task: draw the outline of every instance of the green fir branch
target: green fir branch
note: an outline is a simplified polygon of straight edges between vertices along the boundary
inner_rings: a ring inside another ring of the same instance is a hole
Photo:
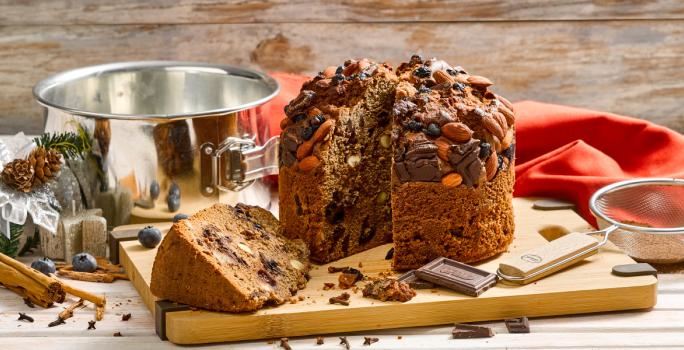
[[[85,129],[79,124],[76,132],[47,133],[35,138],[34,141],[39,147],[43,147],[47,149],[53,149],[59,152],[67,159],[83,158],[85,154],[91,151],[92,145],[91,141]]]
[[[0,234],[0,253],[1,253],[13,258],[17,256],[17,252],[19,251],[20,240],[23,233],[24,229],[23,225],[19,225],[10,223],[10,238],[8,239],[4,234]]]

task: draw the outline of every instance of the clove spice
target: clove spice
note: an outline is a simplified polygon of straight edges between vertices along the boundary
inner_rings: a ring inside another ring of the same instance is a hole
[[[364,337],[364,341],[363,345],[367,345],[369,346],[374,343],[379,341],[379,338],[375,337]]]
[[[335,297],[331,297],[329,300],[330,305],[331,304],[338,304],[346,306],[349,306],[350,302],[349,301],[350,297],[349,293],[344,292],[340,295]]]
[[[95,327],[96,321],[92,320],[90,321],[88,321],[88,326],[87,330],[92,330],[90,329],[94,330],[97,328]]]
[[[48,327],[53,327],[61,325],[66,323],[65,322],[64,319],[58,317],[58,319],[48,324]]]
[[[292,349],[288,342],[290,340],[287,338],[281,338],[280,347],[285,349],[286,350],[292,350]]]
[[[19,313],[19,317],[18,320],[20,321],[24,320],[29,322],[32,323],[34,322],[34,319],[30,316],[29,316],[24,313]]]
[[[129,313],[122,315],[122,321],[126,321],[130,320],[132,315],[130,314],[132,313]]]
[[[342,337],[338,337],[340,338],[340,345],[344,345],[345,349],[348,350],[350,349],[350,345],[346,337],[346,336]]]

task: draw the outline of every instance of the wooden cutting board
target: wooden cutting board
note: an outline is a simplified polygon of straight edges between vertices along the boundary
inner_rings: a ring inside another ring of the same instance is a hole
[[[190,309],[186,306],[156,300],[149,290],[151,272],[156,250],[143,248],[136,240],[120,240],[119,245],[119,257],[134,285],[157,320],[157,331],[160,336],[178,344],[191,344],[301,336],[308,335],[492,320],[523,316],[533,317],[649,308],[655,305],[657,280],[654,276],[618,277],[611,274],[612,266],[635,262],[610,244],[598,254],[575,266],[525,286],[509,285],[501,282],[478,297],[470,297],[441,288],[417,291],[418,295],[407,303],[385,302],[363,298],[360,291],[352,294],[350,306],[330,305],[328,299],[341,293],[339,289],[323,291],[324,282],[337,282],[337,274],[328,274],[327,265],[315,266],[306,289],[298,292],[305,300],[244,314],[232,314]],[[589,225],[571,209],[548,211],[533,209],[533,200],[516,198],[514,202],[516,218],[516,237],[510,249],[513,254],[544,244],[547,238],[553,239],[569,231],[589,231]],[[387,244],[329,264],[335,266],[361,266],[362,273],[373,276],[390,269],[390,261],[383,259],[391,246]],[[114,234],[121,238],[136,232],[143,225],[130,225],[115,229]],[[509,252],[478,265],[478,267],[495,273],[499,261]],[[167,229],[171,224],[156,224],[161,229]]]

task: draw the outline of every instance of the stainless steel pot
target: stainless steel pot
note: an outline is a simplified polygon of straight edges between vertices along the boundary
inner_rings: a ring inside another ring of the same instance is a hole
[[[167,208],[168,192],[174,183],[180,187],[180,212],[191,213],[213,202],[250,202],[266,206],[270,201],[270,190],[257,179],[277,172],[277,138],[269,139],[268,120],[259,107],[277,94],[280,88],[274,79],[260,72],[231,66],[191,62],[144,61],[115,63],[81,68],[60,73],[38,83],[33,90],[36,100],[45,107],[45,132],[84,130],[93,138],[93,155],[98,159],[99,187],[91,194],[93,206],[116,207],[114,223],[118,225],[129,221],[124,207],[128,206],[135,221],[166,220],[175,214]],[[160,195],[155,198],[155,182],[160,185]],[[81,176],[84,182],[90,176]]]

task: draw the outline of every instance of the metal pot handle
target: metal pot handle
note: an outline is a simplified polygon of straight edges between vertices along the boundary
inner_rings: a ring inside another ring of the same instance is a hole
[[[213,195],[216,189],[239,191],[252,184],[256,179],[270,175],[278,174],[279,168],[278,154],[279,144],[279,136],[275,136],[267,140],[262,146],[257,146],[253,140],[234,137],[227,138],[217,147],[208,142],[201,145],[200,150],[202,159],[201,163],[202,193],[207,196]]]

